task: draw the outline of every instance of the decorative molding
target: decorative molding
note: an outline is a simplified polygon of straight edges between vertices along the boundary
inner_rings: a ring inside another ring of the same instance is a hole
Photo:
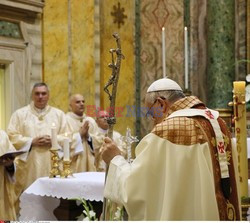
[[[43,8],[45,4],[41,1],[29,0],[1,0],[0,3],[0,15],[2,16],[15,13],[20,16],[21,15],[27,17],[36,17],[38,13],[39,14],[43,13]]]
[[[43,8],[45,5],[44,0],[12,0],[13,2],[17,2],[24,3],[24,4],[33,6]]]
[[[22,41],[18,40],[9,41],[11,40],[9,38],[1,37],[0,38],[0,49],[4,47],[5,48],[13,48],[23,50],[27,47],[24,43],[22,39]]]

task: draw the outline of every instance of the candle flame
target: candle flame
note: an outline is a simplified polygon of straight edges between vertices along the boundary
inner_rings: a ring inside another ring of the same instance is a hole
[[[184,28],[185,32],[187,29],[186,25]]]
[[[54,122],[52,123],[52,127],[55,127],[56,126]]]
[[[165,29],[165,27],[162,27],[162,31],[166,30]]]
[[[65,137],[69,136],[67,135],[69,134],[65,133]]]

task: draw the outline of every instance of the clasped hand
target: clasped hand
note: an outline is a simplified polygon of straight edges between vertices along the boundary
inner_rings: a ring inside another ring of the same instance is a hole
[[[120,155],[121,155],[121,151],[120,150],[117,146],[110,138],[106,137],[104,138],[104,142],[101,148],[101,151],[102,157],[106,164],[109,164],[110,162],[115,156]]]
[[[81,127],[79,131],[80,134],[82,139],[87,139],[89,135],[88,134],[89,126],[89,122],[87,121],[85,121],[83,125]]]
[[[32,146],[42,146],[51,147],[51,139],[49,135],[45,135],[43,136],[39,136],[34,138],[32,142]]]

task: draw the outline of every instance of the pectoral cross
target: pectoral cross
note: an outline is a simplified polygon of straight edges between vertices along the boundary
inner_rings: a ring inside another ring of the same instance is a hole
[[[132,143],[137,142],[139,141],[137,137],[138,136],[132,136],[131,134],[131,130],[132,129],[128,128],[127,127],[126,136],[122,136],[122,140],[126,143],[127,153],[127,160],[130,164],[132,162],[132,158],[131,147]]]

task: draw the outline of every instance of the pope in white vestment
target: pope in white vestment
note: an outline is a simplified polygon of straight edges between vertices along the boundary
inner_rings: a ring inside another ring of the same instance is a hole
[[[12,163],[12,165],[10,165],[6,166],[6,160],[2,161],[0,158],[0,220],[12,220],[12,221],[16,220],[16,215],[14,205],[14,182],[13,175],[15,170],[14,169],[13,160],[8,161]],[[7,135],[3,130],[0,130],[0,156],[4,155],[6,152],[11,151],[15,151],[15,149],[12,144],[11,144]]]
[[[70,105],[71,111],[66,114],[67,123],[69,131],[72,133],[71,154],[72,163],[71,164],[71,168],[73,172],[97,171],[94,165],[94,158],[93,137],[94,139],[98,128],[93,118],[89,117],[84,114],[85,106],[85,101],[83,96],[79,94],[71,95],[70,101]]]
[[[109,138],[105,138],[106,145],[104,146],[102,155],[105,162],[110,164],[105,187],[104,196],[124,206],[128,214],[129,220],[241,220],[238,187],[237,154],[231,145],[230,134],[224,121],[218,117],[218,112],[206,108],[200,100],[193,96],[185,97],[179,85],[172,80],[164,78],[153,83],[148,89],[146,97],[146,104],[149,109],[147,115],[151,115],[155,122],[155,126],[151,133],[145,136],[136,148],[136,159],[130,164],[124,159],[115,145]]]
[[[63,144],[64,133],[67,131],[66,120],[64,112],[47,104],[49,99],[49,91],[47,85],[43,83],[39,83],[34,85],[32,92],[32,102],[28,105],[19,109],[12,114],[8,127],[7,132],[12,143],[17,150],[26,150],[30,152],[20,156],[16,161],[17,168],[16,175],[16,183],[15,188],[17,199],[19,198],[20,194],[38,178],[48,176],[51,169],[51,154],[49,150],[52,147],[51,130],[53,124],[57,135],[54,141],[59,143],[53,146],[60,149]]]

